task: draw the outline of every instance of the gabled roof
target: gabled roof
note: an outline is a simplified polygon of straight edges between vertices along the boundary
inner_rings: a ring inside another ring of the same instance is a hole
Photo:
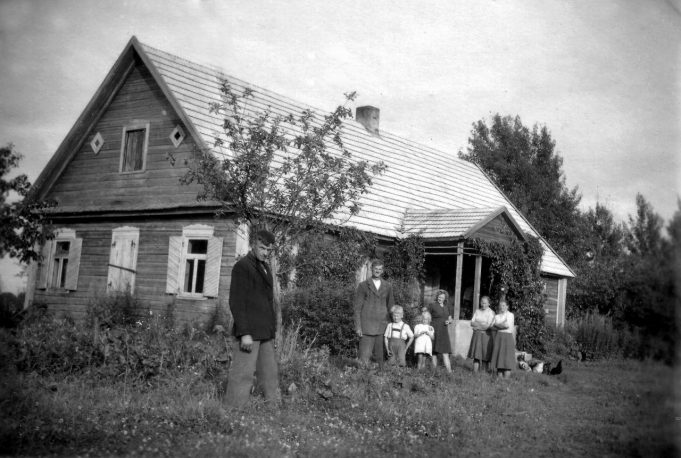
[[[445,239],[465,239],[473,237],[478,231],[501,214],[519,238],[525,238],[523,231],[505,207],[498,208],[473,208],[457,210],[447,209],[424,210],[420,209],[407,209],[401,230],[404,235],[416,234],[428,240]]]
[[[380,136],[372,135],[359,123],[351,121],[343,123],[344,145],[355,158],[372,162],[383,161],[387,166],[386,173],[373,179],[373,185],[361,201],[362,210],[345,224],[386,237],[398,237],[407,211],[445,209],[461,213],[475,209],[486,211],[503,207],[520,231],[539,236],[537,232],[504,195],[476,165],[460,159],[452,152],[443,152],[399,137],[382,130]],[[126,71],[138,58],[147,66],[171,104],[200,147],[211,150],[217,137],[221,135],[223,119],[209,110],[209,104],[220,100],[220,89],[223,78],[238,92],[247,87],[254,91],[251,109],[257,110],[269,109],[276,114],[299,113],[306,108],[320,114],[325,112],[224,74],[219,68],[197,64],[143,44],[133,37],[130,41],[80,118],[35,184],[45,193],[63,169],[69,158],[87,135],[87,127],[94,124],[126,75]],[[573,272],[542,239],[545,252],[542,262],[542,272],[573,278]]]

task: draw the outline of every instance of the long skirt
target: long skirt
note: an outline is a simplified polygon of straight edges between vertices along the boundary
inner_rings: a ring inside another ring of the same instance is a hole
[[[493,341],[490,337],[491,331],[474,330],[469,349],[467,357],[471,359],[483,361],[490,361],[492,353],[492,345]]]
[[[496,332],[493,337],[493,348],[490,363],[491,370],[511,370],[515,368],[517,364],[515,354],[515,341],[512,333],[502,332]]]

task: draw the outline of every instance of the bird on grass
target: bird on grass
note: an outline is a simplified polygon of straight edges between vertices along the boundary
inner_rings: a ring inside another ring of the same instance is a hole
[[[556,367],[550,369],[548,373],[550,374],[548,375],[558,375],[562,373],[562,360],[559,360],[558,365],[557,363]]]

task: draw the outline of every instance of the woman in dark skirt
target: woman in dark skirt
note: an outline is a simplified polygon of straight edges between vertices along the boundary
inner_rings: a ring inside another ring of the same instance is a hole
[[[480,307],[473,315],[471,322],[471,326],[473,329],[473,333],[467,357],[473,360],[473,368],[474,372],[478,372],[482,363],[483,370],[487,369],[488,362],[490,361],[492,352],[491,327],[495,317],[494,312],[489,308],[490,300],[488,296],[483,296],[480,301]]]
[[[510,378],[511,370],[515,367],[517,363],[515,355],[515,341],[513,333],[514,325],[514,314],[508,311],[508,305],[505,299],[499,301],[499,312],[495,317],[492,327],[496,332],[493,338],[493,346],[490,364],[492,370],[497,370],[498,376],[505,378]]]
[[[451,372],[451,366],[449,356],[451,352],[451,347],[447,325],[452,321],[451,310],[447,302],[447,292],[443,290],[437,290],[435,303],[429,304],[425,309],[432,315],[432,325],[435,331],[435,337],[433,345],[433,365],[437,367],[437,355],[441,355],[443,364],[447,372]]]

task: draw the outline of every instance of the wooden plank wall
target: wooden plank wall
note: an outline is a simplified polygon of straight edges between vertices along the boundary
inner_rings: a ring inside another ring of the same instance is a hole
[[[180,121],[158,86],[144,66],[138,64],[131,72],[108,108],[101,117],[50,192],[49,197],[57,200],[62,208],[73,209],[93,208],[102,209],[121,209],[138,208],[151,204],[158,205],[166,203],[176,206],[183,204],[195,204],[198,186],[180,186],[179,178],[186,173],[185,159],[190,159],[195,148],[193,140],[187,137],[178,148],[174,147],[169,137],[172,130]],[[119,173],[123,127],[137,121],[149,122],[149,140],[145,171],[125,174]],[[90,142],[97,132],[101,133],[105,143],[97,155],[91,150]],[[167,153],[171,153],[175,160],[174,166],[168,159]],[[182,125],[186,136],[188,130]]]
[[[76,319],[82,319],[85,315],[88,305],[99,296],[106,294],[106,287],[112,230],[117,227],[128,226],[140,228],[139,248],[134,292],[145,310],[149,309],[157,313],[163,313],[174,301],[175,317],[176,323],[196,321],[205,322],[211,318],[219,301],[226,307],[233,265],[236,261],[234,256],[236,243],[234,223],[230,220],[217,220],[207,215],[198,218],[186,217],[171,219],[156,218],[111,220],[93,223],[82,223],[57,226],[75,229],[77,238],[82,238],[83,242],[77,290],[69,292],[54,290],[35,290],[34,302],[46,302],[50,311],[60,315],[67,314]],[[182,228],[192,224],[204,224],[214,226],[214,236],[223,238],[223,253],[220,272],[219,297],[200,300],[178,299],[165,293],[168,257],[169,236],[182,236]]]
[[[558,278],[542,276],[542,279],[546,285],[545,291],[546,297],[544,304],[544,310],[549,312],[545,316],[546,323],[555,325],[557,321],[558,306],[559,280]]]
[[[475,233],[475,237],[478,237],[484,240],[498,242],[509,243],[513,240],[518,238],[518,237],[501,214],[493,219],[487,224],[481,228]]]

